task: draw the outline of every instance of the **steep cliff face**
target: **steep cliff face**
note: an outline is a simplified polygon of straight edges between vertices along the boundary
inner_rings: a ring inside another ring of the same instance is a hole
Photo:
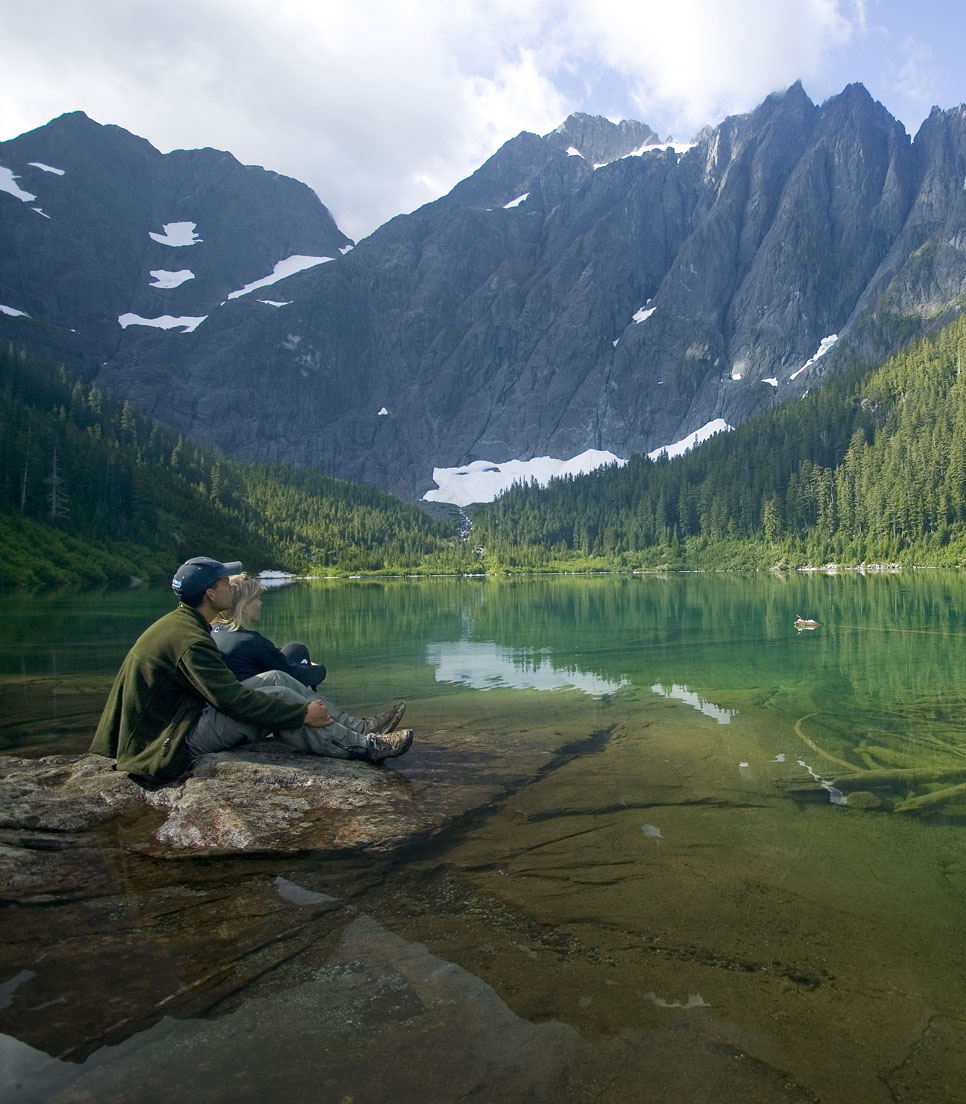
[[[116,145],[114,187],[121,221],[137,252],[97,227],[84,237],[61,234],[71,273],[95,263],[105,275],[89,301],[72,303],[68,274],[41,290],[47,261],[32,262],[12,229],[12,207],[56,233],[26,202],[0,192],[0,235],[16,247],[0,264],[0,302],[29,311],[31,318],[0,316],[0,334],[55,345],[73,309],[90,332],[77,341],[89,376],[179,430],[241,456],[307,464],[413,496],[431,488],[433,467],[548,455],[566,458],[595,447],[626,456],[678,440],[719,417],[734,425],[757,411],[801,394],[847,358],[880,356],[959,311],[966,266],[966,109],[932,113],[913,144],[899,124],[857,84],[818,107],[797,84],[751,111],[703,131],[687,148],[659,142],[647,126],[575,115],[546,137],[521,133],[442,199],[387,223],[350,252],[324,207],[303,187],[211,151],[162,155],[116,128],[97,128]],[[69,115],[0,149],[0,163],[27,178],[23,163],[69,157],[65,132],[96,125]],[[147,235],[166,223],[190,221],[219,261],[168,292],[146,287],[146,271],[186,269],[201,245],[161,246]],[[265,289],[233,295],[291,255],[332,256]],[[205,321],[166,331],[116,322],[124,312],[147,315],[162,297],[173,315]]]
[[[292,256],[335,257],[350,244],[313,191],[303,184],[256,167],[244,167],[228,153],[207,149],[161,154],[148,143],[115,126],[102,126],[77,111],[0,146],[0,165],[10,187],[0,192],[0,303],[23,314],[0,313],[0,337],[21,340],[90,374],[112,356],[136,372],[142,349],[165,335],[157,319],[187,319],[166,333],[176,341],[194,321],[209,315],[234,292],[273,272],[277,263]]]

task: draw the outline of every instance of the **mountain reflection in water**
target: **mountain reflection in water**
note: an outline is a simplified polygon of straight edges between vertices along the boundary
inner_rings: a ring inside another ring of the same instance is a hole
[[[581,671],[577,666],[561,667],[552,662],[550,650],[510,649],[486,642],[456,641],[430,644],[426,652],[427,662],[435,668],[437,681],[457,684],[478,690],[502,688],[531,689],[543,691],[572,688],[594,698],[610,694],[630,684],[628,679],[609,680]]]

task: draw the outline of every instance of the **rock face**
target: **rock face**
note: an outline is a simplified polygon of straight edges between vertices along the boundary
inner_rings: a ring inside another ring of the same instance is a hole
[[[164,859],[245,854],[278,855],[366,852],[388,853],[431,835],[456,818],[485,805],[543,768],[553,751],[514,748],[511,758],[496,743],[472,751],[452,748],[439,736],[427,739],[396,768],[303,755],[268,741],[235,751],[202,757],[184,782],[149,792],[115,769],[113,761],[97,755],[58,755],[38,759],[0,758],[0,899],[35,903],[93,892],[105,876],[103,852],[121,850]]]
[[[0,147],[0,162],[38,193],[49,221],[11,194],[0,195],[0,267],[0,301],[31,316],[0,315],[0,337],[26,340],[83,366],[87,376],[188,435],[242,457],[304,464],[413,497],[432,487],[432,468],[546,455],[568,458],[592,447],[625,456],[675,442],[719,416],[734,425],[762,409],[802,394],[847,359],[880,357],[958,314],[966,266],[966,107],[933,112],[912,143],[900,124],[858,84],[817,107],[799,85],[700,133],[687,149],[659,144],[648,126],[574,115],[550,135],[519,134],[442,199],[391,221],[342,257],[341,238],[321,204],[311,205],[294,182],[238,166],[229,155],[202,151],[161,156],[140,140],[73,114]],[[206,245],[167,249],[177,270],[244,223],[239,213],[217,224],[215,204],[236,188],[247,212],[264,200],[255,180],[275,204],[232,242],[231,265],[170,291],[147,290],[146,272],[161,262],[147,232],[170,220],[192,219]],[[79,231],[70,206],[55,210],[53,196],[107,154],[71,161],[96,138],[117,164],[124,234]],[[289,277],[263,296],[289,305],[268,306],[255,293],[220,302],[289,253],[328,253],[336,259]],[[148,309],[166,295],[174,313],[208,317],[190,333],[118,327],[119,312]],[[138,239],[140,253],[115,257],[121,237]],[[69,170],[61,179],[29,166],[33,159]],[[213,204],[202,208],[193,192],[206,185]],[[76,272],[96,272],[101,283],[77,280]],[[48,280],[55,262],[66,275]]]
[[[337,257],[350,243],[313,191],[304,184],[258,167],[242,166],[231,154],[211,149],[179,150],[163,155],[147,142],[116,126],[102,126],[78,111],[0,145],[0,162],[22,195],[0,189],[0,303],[27,316],[1,313],[4,339],[25,340],[41,352],[64,361],[87,378],[110,357],[131,363],[160,339],[168,354],[168,369],[184,370],[184,350],[163,339],[183,337],[187,322],[167,330],[135,324],[122,327],[119,319],[132,315],[151,320],[165,317],[195,319],[207,316],[233,293],[273,272],[277,263],[292,256]],[[256,297],[278,299],[271,291],[257,290]],[[163,390],[165,371],[154,382]],[[278,308],[258,304],[266,313]]]

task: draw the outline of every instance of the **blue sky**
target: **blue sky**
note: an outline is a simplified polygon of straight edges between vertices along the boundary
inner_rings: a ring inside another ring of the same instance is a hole
[[[117,123],[164,150],[210,146],[229,150],[242,160],[294,176],[313,186],[347,234],[358,240],[388,218],[442,195],[510,138],[524,129],[546,134],[573,111],[643,120],[663,136],[686,139],[703,126],[754,108],[765,96],[799,79],[817,103],[859,80],[914,134],[934,104],[946,109],[966,100],[966,13],[940,0],[669,0],[272,0],[85,0],[53,0],[31,5],[6,0],[0,42],[0,139],[11,138],[76,108],[102,123]]]

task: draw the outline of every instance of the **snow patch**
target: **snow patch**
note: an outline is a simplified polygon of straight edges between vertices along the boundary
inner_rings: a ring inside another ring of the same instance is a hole
[[[345,255],[355,247],[351,244],[341,247],[339,251],[341,255]]]
[[[149,231],[149,237],[160,244],[172,247],[179,247],[190,246],[203,242],[196,234],[196,222],[174,222],[163,224],[161,235]]]
[[[65,170],[53,167],[44,163],[38,162],[30,162],[29,165],[45,171],[45,172],[62,176],[65,175]]]
[[[838,334],[832,334],[823,338],[817,351],[801,368],[789,376],[789,380],[793,380],[822,357],[834,346],[838,339]]]
[[[290,305],[292,301],[276,301],[264,299],[259,299],[258,302],[278,308]]]
[[[770,377],[762,380],[762,382],[770,385],[776,388],[778,387],[778,381],[775,377]]]
[[[460,506],[493,501],[499,495],[517,483],[535,483],[544,487],[551,479],[587,473],[608,464],[624,465],[626,461],[607,451],[588,450],[569,460],[541,457],[526,461],[514,460],[498,463],[480,460],[461,467],[451,468],[434,468],[432,476],[438,487],[426,492],[422,498],[427,501],[447,502]]]
[[[647,320],[655,311],[657,307],[648,307],[646,303],[645,305],[632,315],[634,324],[639,324]]]
[[[234,299],[245,295],[256,289],[274,284],[286,278],[299,272],[332,260],[332,257],[317,257],[298,255],[293,255],[276,263],[272,272],[268,275],[247,285],[240,289],[229,294],[228,299]]]
[[[149,275],[155,279],[149,286],[162,289],[174,289],[189,280],[195,278],[194,273],[187,269],[174,271],[160,269],[150,271]]]
[[[504,205],[504,209],[511,209],[516,207],[523,203],[528,197],[530,193],[528,192],[521,195]]]
[[[681,455],[702,442],[722,431],[731,431],[733,427],[718,417],[676,443],[653,450],[648,455],[651,460],[656,460],[664,453],[669,459]]]
[[[389,415],[389,410],[384,406],[377,412],[377,416],[385,416]]]
[[[51,216],[47,215],[40,207],[34,207],[30,209],[39,214],[43,217],[50,219]]]
[[[584,155],[574,146],[569,146],[567,152],[568,156],[575,156],[583,158]]]
[[[0,304],[0,313],[13,317],[31,317],[25,311],[19,310],[6,305]]]
[[[672,150],[676,155],[680,155],[695,147],[693,143],[682,143],[671,141],[645,144],[625,155],[622,159],[630,157],[638,157],[651,152],[662,152],[666,150]]]
[[[17,185],[16,180],[19,179],[12,171],[0,165],[0,191],[4,191],[12,195],[23,202],[31,202],[36,200],[36,196],[23,190]]]
[[[184,316],[177,317],[166,315],[151,319],[147,319],[132,313],[126,313],[118,317],[118,322],[124,330],[129,326],[146,326],[166,330],[181,327],[184,333],[193,332],[205,320],[207,316],[196,317]]]

